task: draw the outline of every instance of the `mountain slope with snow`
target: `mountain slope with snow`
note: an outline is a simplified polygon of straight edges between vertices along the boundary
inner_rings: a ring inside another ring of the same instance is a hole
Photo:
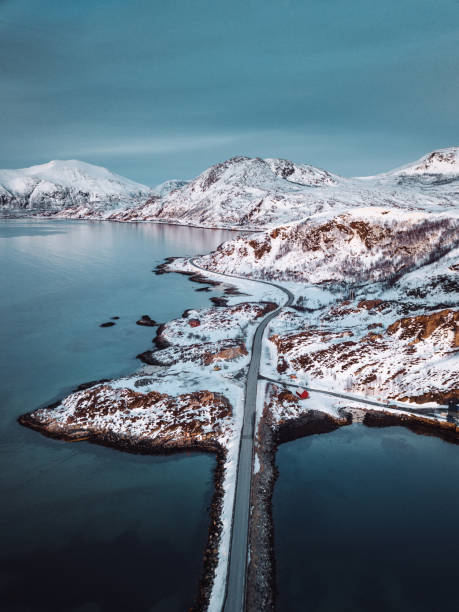
[[[249,236],[243,236],[222,244],[217,250],[199,260],[199,266],[219,272],[252,277],[314,283],[364,283],[389,280],[395,276],[427,263],[459,245],[459,222],[457,216],[401,211],[392,209],[371,207],[351,210],[338,215],[320,215],[279,227],[267,232]]]
[[[338,179],[326,171],[307,166],[293,164],[287,160],[281,160],[241,157],[235,157],[211,167],[181,188],[173,190],[162,197],[154,197],[140,208],[135,208],[115,216],[119,220],[154,220],[211,227],[238,227],[242,226],[257,227],[276,224],[281,220],[289,220],[296,215],[304,216],[306,191],[317,189],[320,185],[335,185]],[[312,205],[312,209],[316,210],[316,205]]]
[[[447,175],[459,177],[459,148],[455,147],[451,147],[435,151],[424,156],[420,159],[413,163],[392,171],[392,174],[405,175],[421,175],[425,174],[432,175]]]
[[[274,280],[289,288],[295,297],[293,308],[285,309],[268,327],[269,342],[262,367],[264,375],[305,386],[361,394],[371,397],[430,406],[454,401],[459,395],[459,223],[457,214],[405,211],[392,208],[367,207],[336,214],[317,215],[301,221],[279,226],[266,232],[242,236],[224,243],[214,252],[196,259],[199,266],[210,271],[254,279]],[[178,259],[170,264],[170,270],[179,270],[185,263]]]
[[[0,207],[9,209],[44,210],[54,211],[73,206],[88,206],[93,209],[98,210],[118,206],[131,206],[135,203],[140,203],[150,196],[152,192],[150,188],[113,173],[102,167],[75,160],[55,160],[48,163],[16,170],[0,170]]]
[[[111,218],[119,220],[151,220],[209,227],[241,227],[249,229],[270,228],[321,213],[333,212],[337,214],[352,208],[372,206],[438,212],[452,210],[459,202],[459,192],[458,149],[451,149],[434,152],[405,168],[372,177],[344,178],[311,166],[296,164],[287,160],[237,157],[213,166],[181,188],[173,190],[161,197],[154,197],[141,206],[114,214]]]
[[[267,229],[320,214],[339,214],[355,208],[379,207],[439,213],[453,211],[459,204],[459,149],[453,147],[432,152],[412,164],[379,175],[368,177],[345,178],[310,165],[298,164],[285,159],[236,157],[212,166],[191,181],[169,180],[153,189],[116,175],[103,168],[76,161],[57,161],[25,169],[0,171],[0,208],[42,211],[66,218],[90,218],[123,221],[151,221],[208,227]]]

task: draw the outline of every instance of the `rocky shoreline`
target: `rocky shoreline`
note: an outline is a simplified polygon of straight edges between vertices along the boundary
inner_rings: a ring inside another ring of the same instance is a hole
[[[275,463],[276,450],[281,444],[311,435],[329,433],[341,427],[351,425],[354,421],[352,412],[358,412],[364,425],[370,427],[380,427],[403,426],[420,435],[434,436],[455,444],[459,444],[459,427],[453,423],[435,421],[418,415],[394,413],[383,411],[362,411],[349,408],[339,408],[339,417],[315,410],[310,410],[296,418],[275,424],[272,414],[273,402],[282,401],[282,394],[290,401],[296,398],[288,392],[284,391],[276,394],[267,394],[262,415],[259,421],[256,436],[256,455],[258,463],[258,470],[254,472],[252,483],[251,498],[252,511],[249,530],[250,561],[248,565],[247,580],[246,603],[248,612],[257,612],[261,610],[268,612],[274,612],[276,596],[274,541],[274,528],[272,512],[272,498],[276,481],[279,475]]]
[[[209,510],[209,526],[207,538],[202,557],[202,574],[199,582],[195,601],[191,607],[189,612],[199,612],[207,609],[212,588],[218,559],[218,550],[222,529],[221,513],[224,494],[223,485],[226,450],[218,443],[211,441],[204,442],[188,441],[177,442],[167,445],[157,444],[153,441],[139,440],[130,437],[111,434],[79,432],[72,434],[58,433],[49,430],[33,418],[32,412],[19,416],[18,421],[21,425],[32,429],[48,437],[69,442],[85,441],[124,452],[136,454],[165,456],[177,453],[202,452],[213,454],[216,459],[216,464],[213,477],[213,492]],[[94,387],[98,382],[81,384],[77,389]],[[59,402],[50,405],[47,409],[51,410],[55,408]]]
[[[345,415],[341,418],[335,418],[328,414],[315,410],[309,410],[297,418],[275,425],[272,416],[272,403],[278,399],[271,396],[270,400],[265,402],[263,412],[258,424],[256,439],[256,454],[260,467],[253,475],[251,495],[252,512],[249,528],[250,561],[248,565],[247,580],[246,603],[248,612],[257,612],[261,610],[268,612],[275,612],[275,576],[274,531],[272,512],[272,497],[278,473],[275,463],[276,452],[279,445],[305,436],[332,432],[340,427],[353,423],[350,415]]]
[[[257,428],[256,453],[259,463],[259,469],[253,476],[251,496],[252,513],[249,528],[250,559],[247,575],[246,605],[249,612],[274,611],[276,594],[275,579],[274,530],[272,511],[272,497],[278,473],[275,463],[276,452],[279,445],[305,436],[329,433],[343,426],[351,425],[353,421],[352,410],[341,409],[339,418],[317,410],[310,410],[296,418],[275,424],[272,417],[272,406],[280,398],[272,397],[266,403]],[[33,417],[32,412],[19,417],[18,421],[22,425],[35,430],[48,437],[72,442],[85,441],[129,453],[149,455],[167,455],[179,452],[203,452],[215,454],[216,466],[214,472],[214,488],[209,511],[209,530],[203,554],[202,573],[195,602],[190,609],[194,611],[207,610],[218,559],[218,551],[222,528],[221,513],[224,494],[223,485],[226,450],[215,441],[198,442],[193,440],[169,441],[166,445],[150,440],[142,440],[110,433],[79,431],[67,433],[51,431]],[[416,434],[436,436],[451,443],[459,444],[459,427],[449,422],[437,422],[421,416],[372,410],[364,413],[363,424],[369,427],[405,426]],[[94,381],[80,385],[75,391],[90,389],[106,381]],[[47,410],[53,410],[60,402],[48,406]]]
[[[189,433],[185,433],[181,439],[166,438],[162,441],[129,435],[122,435],[109,431],[91,431],[83,427],[78,429],[74,424],[57,428],[50,417],[48,422],[39,421],[36,410],[18,417],[19,423],[48,437],[69,442],[85,441],[124,452],[147,455],[167,455],[186,452],[202,452],[214,454],[216,461],[213,477],[213,491],[209,511],[209,528],[202,558],[202,572],[194,602],[190,609],[195,612],[208,609],[219,557],[219,550],[223,527],[222,514],[224,495],[225,466],[228,454],[227,450],[213,435],[204,440],[197,440],[193,423],[188,425]],[[204,361],[208,352],[210,356],[209,363],[222,354],[224,360],[248,354],[244,344],[224,341],[209,343],[209,347],[203,355]],[[157,325],[154,340],[155,349],[138,355],[139,359],[149,365],[163,366],[168,365],[155,358],[155,354],[170,348],[174,349],[174,344],[163,336],[167,328],[167,323]],[[114,381],[102,379],[80,384],[66,397],[83,392],[97,394],[99,389]],[[198,274],[184,273],[193,281],[211,287],[221,284]],[[255,317],[262,316],[276,305],[269,303],[263,303],[255,311]],[[66,398],[40,409],[41,413],[55,411]],[[235,287],[227,286],[222,290],[229,295],[242,295]],[[212,299],[215,306],[226,307],[225,297]],[[162,267],[176,258],[169,258],[158,267],[157,274],[166,273],[161,271]],[[95,395],[91,400],[92,406],[98,406],[102,401]],[[190,311],[183,312],[183,319],[188,319]],[[201,343],[204,348],[206,343]]]
[[[250,612],[275,610],[275,582],[274,529],[272,515],[272,496],[278,474],[275,464],[276,451],[280,444],[306,436],[330,432],[353,423],[353,410],[341,408],[335,416],[318,410],[311,410],[275,420],[273,416],[275,403],[281,404],[285,401],[298,403],[296,397],[288,391],[267,394],[262,416],[259,420],[256,437],[256,460],[258,464],[253,473],[251,495],[252,512],[249,527],[250,560],[247,572],[246,605]],[[225,464],[229,451],[212,435],[204,432],[191,417],[180,424],[182,431],[176,423],[164,422],[165,433],[157,433],[158,427],[154,422],[155,433],[148,438],[149,429],[140,437],[127,433],[123,435],[112,431],[92,430],[75,426],[67,430],[48,427],[31,413],[19,417],[20,423],[49,437],[69,441],[85,441],[132,453],[156,455],[195,451],[211,453],[216,456],[216,467],[214,473],[214,489],[211,502],[207,542],[203,554],[203,568],[197,596],[192,610],[206,610],[210,601],[219,555],[219,548],[223,529],[222,514],[224,495]],[[145,352],[137,357],[150,366],[168,366],[175,363],[183,363],[185,358],[180,356],[180,351],[192,352],[197,346],[200,352],[194,359],[197,364],[202,357],[204,365],[214,364],[213,357],[230,359],[248,355],[244,343],[231,340],[220,340],[206,343],[201,339],[195,344],[174,345],[173,338],[177,330],[168,322],[157,327],[154,342],[156,350]],[[363,423],[370,427],[404,426],[419,434],[436,436],[459,445],[459,429],[454,423],[437,421],[417,415],[372,410],[363,412]],[[112,399],[110,387],[99,387],[109,381],[103,380],[80,385],[75,392],[85,392],[95,388],[95,395],[90,397],[90,410]],[[219,418],[221,431],[228,415],[220,406],[220,413],[212,414],[212,401],[218,407],[218,394],[207,392],[196,392],[192,402],[211,402],[207,422],[214,427]],[[220,286],[227,295],[242,295],[237,289],[207,278],[203,274],[179,270],[193,281],[210,287]],[[237,309],[252,308],[254,319],[262,316],[277,306],[273,303],[260,301],[255,304],[249,303],[227,308],[230,318]],[[133,390],[125,390],[128,398],[117,399],[126,403],[124,413],[131,405],[137,408],[144,400],[138,400],[141,394]],[[182,318],[188,321],[183,325],[201,328],[201,322],[191,316],[194,311],[184,311]],[[156,268],[156,274],[169,273],[168,267],[176,258],[168,258]],[[153,403],[162,400],[167,410],[171,398],[157,393]],[[211,299],[216,306],[227,307],[225,297],[216,297]],[[106,390],[106,397],[97,397],[97,388]],[[144,380],[152,383],[152,378],[135,381],[134,387],[139,387]],[[58,402],[43,410],[55,409],[59,406]],[[154,395],[154,391],[142,394],[144,398]],[[200,393],[208,394],[207,398],[201,398]],[[194,394],[183,394],[178,399]],[[163,350],[163,359],[158,358]]]
[[[459,426],[452,422],[446,421],[437,421],[417,415],[407,414],[397,414],[384,411],[372,411],[366,412],[362,422],[369,427],[381,427],[402,426],[419,435],[433,436],[454,444],[459,444]]]

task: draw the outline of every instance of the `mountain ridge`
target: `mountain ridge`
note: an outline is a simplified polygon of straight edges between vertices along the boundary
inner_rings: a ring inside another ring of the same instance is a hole
[[[97,208],[106,204],[114,205],[118,202],[125,205],[130,205],[135,202],[141,202],[153,192],[150,187],[138,183],[114,173],[103,167],[76,160],[53,160],[47,163],[14,170],[0,170],[0,205],[10,208],[37,210],[57,208],[61,209],[73,205],[81,205],[90,203]]]
[[[208,227],[266,229],[312,216],[329,212],[341,213],[348,209],[375,206],[435,212],[451,211],[459,202],[459,148],[452,147],[431,152],[416,161],[391,171],[368,177],[347,178],[310,165],[296,163],[286,159],[237,156],[211,166],[190,181],[171,180],[151,188],[115,174],[105,168],[74,160],[56,160],[37,166],[15,170],[0,170],[0,206],[4,209],[16,209],[67,218],[87,218],[123,221],[151,221]]]

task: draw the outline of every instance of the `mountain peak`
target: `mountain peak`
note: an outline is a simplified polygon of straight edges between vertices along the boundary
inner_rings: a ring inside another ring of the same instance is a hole
[[[13,208],[42,209],[60,209],[72,206],[101,205],[106,204],[140,202],[150,195],[152,190],[148,187],[116,174],[103,167],[72,159],[73,160],[53,160],[46,163],[15,170],[0,170],[0,184],[2,196],[0,200],[0,204]]]
[[[297,164],[289,160],[278,158],[267,158],[263,161],[268,164],[273,173],[277,176],[291,182],[306,186],[311,186],[332,185],[337,183],[336,179],[332,174],[325,170],[310,165],[302,164]]]
[[[452,175],[459,175],[459,147],[448,147],[450,148],[439,149],[429,153],[413,163],[403,166],[392,171],[393,174],[413,175],[422,174],[426,174],[437,175],[441,174]]]

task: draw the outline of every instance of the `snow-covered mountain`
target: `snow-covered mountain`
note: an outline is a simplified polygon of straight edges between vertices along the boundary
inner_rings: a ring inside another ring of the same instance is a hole
[[[268,350],[263,367],[265,375],[286,380],[293,377],[297,383],[334,390],[340,389],[375,397],[383,397],[418,404],[434,403],[443,404],[459,396],[459,222],[457,214],[410,211],[393,208],[369,207],[349,210],[339,214],[321,214],[260,233],[242,236],[221,245],[216,251],[198,259],[197,264],[208,270],[257,279],[278,280],[295,295],[294,309],[285,309],[268,328]],[[172,271],[188,264],[177,259],[170,264]]]
[[[48,163],[16,170],[0,170],[0,204],[1,208],[46,211],[55,211],[76,206],[88,207],[92,210],[103,211],[114,207],[132,205],[143,201],[152,194],[151,188],[115,174],[104,168],[75,160],[55,160]]]
[[[153,195],[156,196],[162,197],[174,190],[180,189],[186,185],[189,182],[175,179],[170,179],[156,186],[152,190]]]
[[[459,149],[452,148],[431,153],[420,160],[401,169],[371,177],[345,178],[311,166],[296,164],[287,160],[236,157],[213,166],[181,188],[173,190],[161,197],[153,197],[142,206],[115,213],[109,218],[120,220],[152,220],[210,227],[243,227],[249,229],[271,228],[281,224],[303,219],[319,213],[344,212],[350,208],[374,206],[440,212],[456,207],[459,202]]]
[[[271,278],[310,283],[339,282],[350,283],[386,281],[401,272],[405,273],[415,267],[421,266],[459,245],[459,218],[444,213],[438,214],[395,210],[387,208],[370,207],[350,210],[338,215],[318,215],[255,235],[243,236],[222,244],[218,249],[200,260],[202,267],[220,272],[258,278]]]
[[[377,185],[381,185],[381,183],[401,185],[413,184],[438,185],[438,186],[450,183],[456,183],[455,187],[456,193],[459,189],[458,185],[459,177],[459,147],[451,147],[437,150],[425,155],[416,161],[388,172],[377,175],[373,177],[361,177],[362,180],[367,181],[375,180]]]
[[[167,181],[153,189],[113,174],[106,169],[75,161],[55,162],[16,171],[6,170],[0,171],[0,206],[40,211],[45,210],[64,218],[92,218],[122,221],[152,221],[209,227],[265,229],[300,220],[319,214],[339,214],[353,208],[384,207],[440,213],[456,209],[459,202],[459,148],[450,148],[432,152],[415,162],[401,168],[371,177],[345,178],[310,165],[298,164],[284,159],[236,157],[212,166],[189,182],[175,180]]]
[[[210,227],[232,227],[237,226],[258,227],[277,223],[281,220],[289,220],[304,211],[305,193],[324,185],[335,185],[338,178],[325,171],[310,166],[295,164],[287,160],[235,157],[209,168],[193,180],[164,194],[156,194],[142,206],[114,213],[107,218],[119,220],[152,220]],[[75,209],[75,215],[79,217],[80,211]]]
[[[415,162],[392,171],[392,174],[409,176],[436,175],[445,175],[453,177],[459,177],[459,148],[452,147],[435,151],[424,156]]]

